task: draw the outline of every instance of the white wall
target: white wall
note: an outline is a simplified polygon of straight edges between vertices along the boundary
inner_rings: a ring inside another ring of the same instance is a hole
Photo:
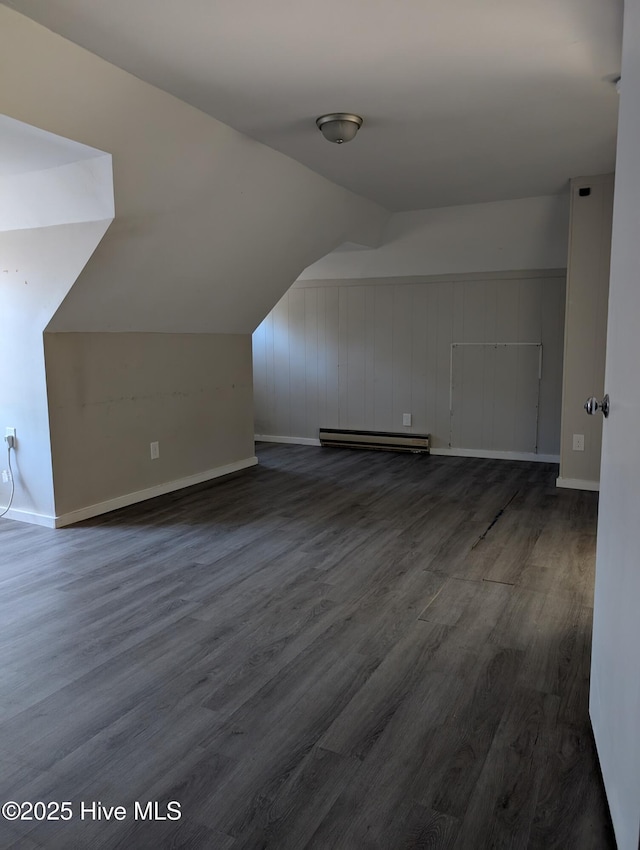
[[[52,169],[87,159],[94,159],[98,154],[105,155],[105,153],[64,137],[54,135],[37,127],[20,122],[6,115],[0,114],[0,177],[4,178],[25,173]]]
[[[2,320],[0,334],[1,391],[0,396],[0,437],[4,436],[5,426],[17,428],[18,445],[13,460],[16,489],[11,518],[47,522],[54,512],[54,500],[46,389],[45,361],[43,347],[43,329],[111,222],[103,221],[60,225],[28,230],[0,232],[0,297]],[[9,487],[0,483],[0,506],[6,506],[9,495]],[[0,468],[7,468],[4,456]]]
[[[431,432],[434,448],[448,448],[451,432],[449,401],[451,343],[465,341],[542,342],[544,347],[539,417],[538,453],[555,458],[559,451],[564,305],[564,269],[567,256],[569,196],[534,198],[393,214],[385,230],[381,247],[372,249],[346,244],[305,270],[298,281],[254,334],[256,434],[314,439],[320,426],[402,431],[402,412],[412,412],[414,432]],[[470,433],[475,427],[464,422],[463,432]]]
[[[469,273],[518,269],[553,269],[566,267],[569,214],[569,196],[567,195],[542,197],[424,210],[393,214],[385,230],[382,245],[374,249],[337,250],[304,270],[300,279],[337,279]]]
[[[0,231],[36,228],[66,223],[112,219],[114,215],[112,161],[110,155],[101,155],[76,162],[46,169],[0,177]]]
[[[42,335],[44,329],[108,227],[114,213],[111,157],[96,150],[41,131],[5,116],[0,116],[0,300],[2,304],[2,327],[0,333],[0,360],[3,375],[0,396],[0,434],[7,427],[16,427],[18,443],[12,459],[16,492],[9,517],[48,522],[54,511],[54,491],[46,392],[46,377]],[[3,509],[9,500],[10,486],[0,484],[0,505]],[[5,469],[9,465],[3,457],[0,467]]]
[[[63,524],[191,483],[215,477],[222,472],[255,464],[252,422],[251,336],[247,335],[112,333],[46,333],[45,338],[57,524]],[[150,442],[160,442],[160,459],[150,460]]]
[[[601,400],[604,394],[604,387],[612,216],[613,208],[613,174],[573,179],[571,189],[571,217],[566,312],[560,467],[558,485],[582,489],[597,489],[599,485],[603,418],[601,414],[588,417],[583,406],[588,397],[594,396]],[[581,434],[584,439],[584,451],[573,450],[573,434]],[[580,196],[580,189],[589,189],[589,196]]]
[[[431,433],[434,448],[448,448],[450,436],[450,363],[452,342],[530,342],[543,344],[543,375],[540,387],[538,453],[557,456],[559,440],[565,272],[556,270],[437,277],[299,282],[284,296],[254,334],[254,380],[257,435],[317,438],[319,427],[327,427]],[[510,451],[510,444],[496,445],[491,434],[486,435],[487,450]],[[412,428],[402,427],[402,413],[413,413]],[[495,402],[488,396],[485,407]]]
[[[617,843],[618,850],[637,850],[640,836],[640,630],[638,603],[640,599],[640,453],[637,446],[640,427],[640,338],[637,327],[640,314],[640,92],[640,4],[631,0],[625,3],[621,96],[615,188],[605,387],[611,396],[612,408],[603,430],[602,473],[599,512],[590,698],[590,713]]]

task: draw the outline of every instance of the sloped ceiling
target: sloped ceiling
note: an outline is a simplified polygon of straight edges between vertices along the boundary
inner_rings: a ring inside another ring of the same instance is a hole
[[[4,115],[0,115],[0,178],[50,169],[93,158],[103,153],[81,144],[14,120]]]
[[[346,240],[377,244],[389,214],[377,205],[338,186],[291,159],[255,141],[160,90],[132,76],[0,4],[0,113],[112,155],[116,219],[46,329],[50,331],[131,331],[203,333],[251,333],[304,268]]]
[[[305,0],[135,0],[89,3],[84,0],[9,0],[9,5],[68,38],[353,191],[397,211],[558,193],[572,175],[609,172],[614,167],[617,99],[612,80],[620,70],[622,0]],[[364,116],[364,128],[350,145],[329,145],[313,124],[317,115],[338,110],[353,111]]]

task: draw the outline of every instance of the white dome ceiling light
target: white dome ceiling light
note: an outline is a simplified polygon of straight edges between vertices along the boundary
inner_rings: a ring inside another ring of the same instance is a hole
[[[321,116],[316,119],[316,124],[323,135],[328,141],[338,144],[341,144],[352,140],[363,123],[363,119],[358,115],[347,113],[332,113]]]

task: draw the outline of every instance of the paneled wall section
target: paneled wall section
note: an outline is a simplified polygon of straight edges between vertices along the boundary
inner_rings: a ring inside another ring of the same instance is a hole
[[[565,270],[536,271],[421,278],[299,281],[285,295],[253,334],[255,429],[259,435],[317,439],[318,427],[327,427],[431,433],[434,448],[447,448],[450,440],[450,386],[451,344],[455,342],[531,342],[543,345],[543,365],[539,404],[538,453],[557,455],[559,448],[565,284]],[[402,413],[412,413],[412,427],[402,427]]]

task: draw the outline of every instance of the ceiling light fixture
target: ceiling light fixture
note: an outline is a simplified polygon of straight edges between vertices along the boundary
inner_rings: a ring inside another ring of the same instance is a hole
[[[316,119],[316,124],[323,135],[328,141],[340,144],[352,140],[363,123],[363,119],[358,115],[347,113],[333,113],[321,116]]]

